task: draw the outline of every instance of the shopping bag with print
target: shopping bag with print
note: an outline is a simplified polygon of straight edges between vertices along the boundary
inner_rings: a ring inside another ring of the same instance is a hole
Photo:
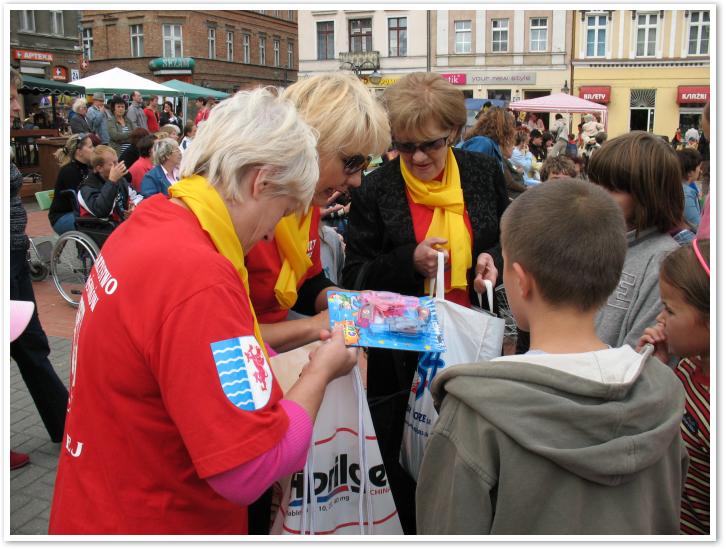
[[[481,296],[479,296],[480,308],[467,308],[445,299],[443,253],[439,252],[437,275],[435,284],[430,285],[431,290],[436,289],[436,306],[439,322],[442,329],[446,351],[441,353],[421,353],[412,384],[405,419],[400,458],[400,462],[404,469],[417,481],[418,475],[428,437],[438,416],[430,390],[431,383],[438,372],[452,365],[484,361],[501,356],[505,323],[503,319],[498,318],[481,308]],[[486,281],[489,311],[493,313],[493,290],[490,282]]]
[[[347,375],[336,379],[328,384],[314,426],[312,443],[304,470],[283,479],[275,486],[282,497],[273,524],[271,534],[402,535],[402,530],[375,434],[358,366]]]

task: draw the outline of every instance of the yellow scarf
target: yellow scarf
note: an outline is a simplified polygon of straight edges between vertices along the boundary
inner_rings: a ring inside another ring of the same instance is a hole
[[[244,251],[234,228],[228,211],[221,197],[214,187],[204,177],[196,175],[182,179],[169,188],[170,196],[181,200],[191,210],[198,220],[202,228],[208,233],[219,253],[229,260],[237,271],[246,291],[249,297],[248,273],[244,263]],[[269,357],[263,341],[254,308],[250,307],[254,325],[254,334],[269,364]]]
[[[442,182],[434,181],[421,181],[413,176],[402,159],[400,165],[402,175],[412,199],[415,203],[433,207],[434,215],[425,237],[439,237],[447,239],[448,243],[442,246],[450,252],[451,276],[451,286],[446,290],[467,288],[466,271],[472,266],[471,239],[464,220],[465,207],[458,166],[452,148],[449,147]],[[424,286],[428,293],[428,280]]]
[[[310,207],[306,214],[302,217],[297,214],[291,214],[281,219],[275,227],[275,239],[280,257],[282,261],[282,267],[274,288],[276,299],[283,308],[290,310],[297,300],[299,283],[312,265],[312,261],[307,254],[310,230],[314,207]]]

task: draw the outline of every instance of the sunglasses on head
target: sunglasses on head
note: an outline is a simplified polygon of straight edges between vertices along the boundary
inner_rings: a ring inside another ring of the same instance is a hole
[[[358,172],[367,168],[371,160],[371,156],[366,156],[359,154],[348,157],[343,157],[344,172],[349,175],[352,175]]]
[[[400,152],[408,154],[412,154],[419,150],[420,150],[424,153],[428,153],[430,151],[439,149],[447,143],[448,135],[437,139],[425,142],[417,143],[403,142],[393,141],[392,144],[394,148]]]

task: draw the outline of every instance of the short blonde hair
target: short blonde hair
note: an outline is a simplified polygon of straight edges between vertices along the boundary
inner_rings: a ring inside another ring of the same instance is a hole
[[[283,97],[291,100],[304,120],[318,131],[318,151],[321,157],[327,157],[337,153],[352,154],[379,154],[387,149],[391,141],[389,125],[385,111],[382,105],[354,75],[347,73],[327,73],[300,80],[283,91]]]
[[[315,131],[302,120],[291,102],[279,97],[274,89],[258,88],[239,92],[216,105],[205,124],[199,127],[194,142],[194,147],[187,149],[180,167],[181,178],[197,175],[205,176],[224,198],[238,202],[242,200],[239,185],[247,170],[267,167],[270,171],[267,181],[272,195],[292,197],[297,200],[299,209],[307,207],[311,200],[319,174]]]
[[[163,138],[155,142],[152,149],[152,160],[155,165],[162,165],[175,151],[180,149],[178,143],[172,138]]]
[[[178,126],[177,126],[173,124],[166,124],[159,129],[160,132],[164,132],[168,134],[169,136],[173,132],[179,135],[181,131]]]
[[[72,105],[72,109],[74,112],[78,112],[78,109],[87,106],[87,101],[83,98],[79,98],[74,101]]]
[[[112,155],[117,158],[118,158],[116,151],[112,147],[105,145],[99,145],[95,147],[93,156],[92,158],[91,167],[95,169],[97,167],[105,163],[105,155]]]
[[[437,73],[415,72],[406,75],[384,91],[384,103],[388,112],[392,132],[394,137],[400,134],[422,139],[429,137],[423,135],[423,129],[430,123],[434,123],[445,129],[459,129],[466,124],[467,115],[463,93]]]

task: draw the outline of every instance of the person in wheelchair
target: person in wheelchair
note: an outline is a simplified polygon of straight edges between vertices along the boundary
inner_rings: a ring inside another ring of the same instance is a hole
[[[81,133],[70,136],[64,146],[56,151],[55,156],[61,167],[57,177],[52,201],[48,213],[49,221],[54,231],[59,235],[75,229],[76,208],[74,196],[80,185],[89,173],[91,161],[94,151],[94,146],[90,134],[86,133]],[[64,193],[64,190],[71,190],[73,193]]]
[[[88,234],[101,246],[107,236],[122,222],[131,214],[135,204],[129,200],[130,195],[127,181],[124,177],[128,171],[123,161],[118,161],[116,152],[110,146],[98,145],[92,158],[91,171],[83,182],[78,192],[79,210],[79,216],[76,221],[76,229]]]

